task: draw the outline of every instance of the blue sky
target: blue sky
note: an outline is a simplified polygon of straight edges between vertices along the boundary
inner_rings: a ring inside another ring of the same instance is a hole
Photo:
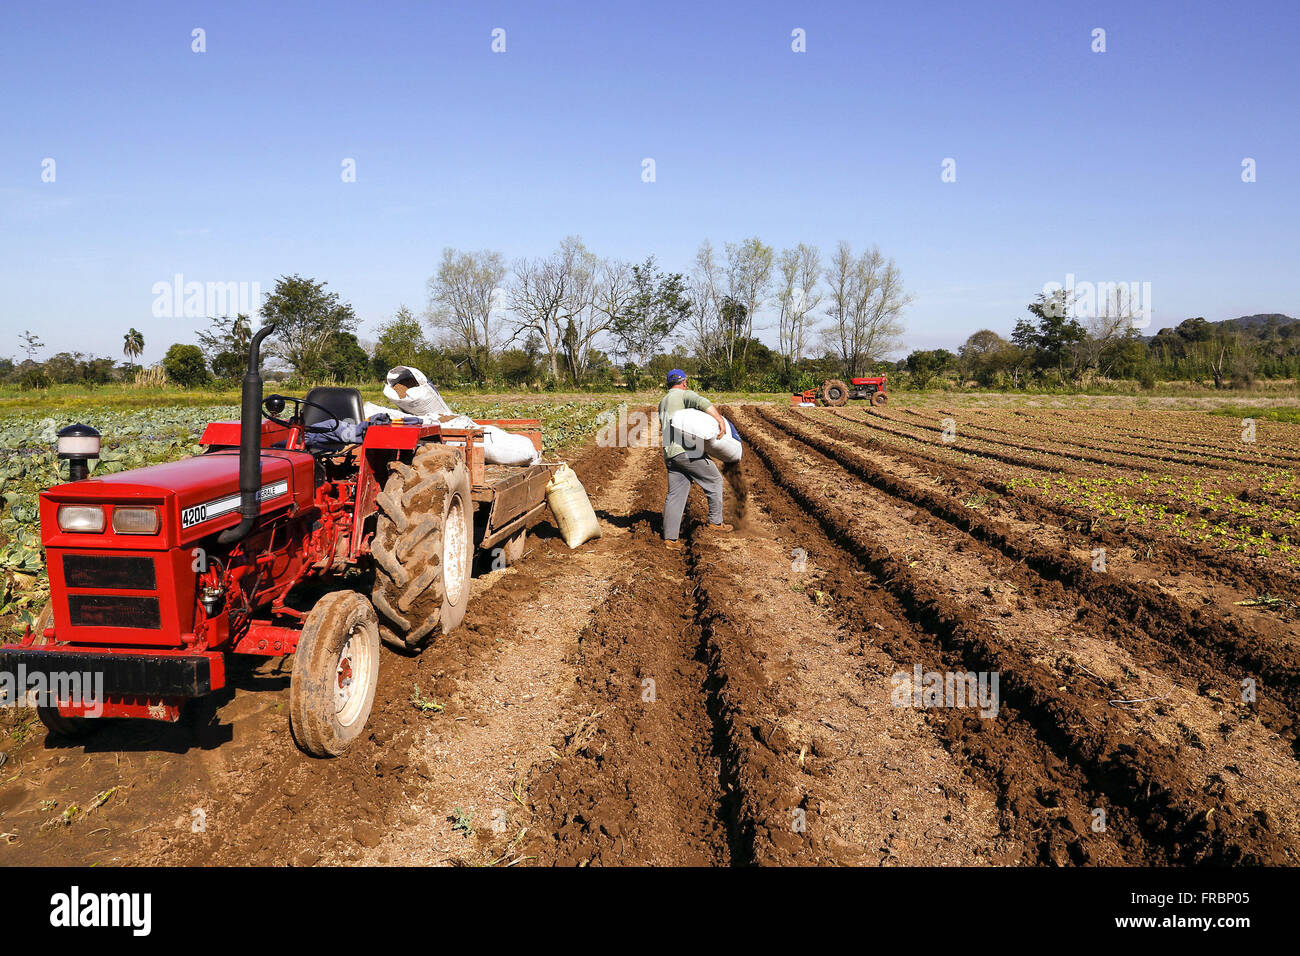
[[[664,265],[686,271],[697,246],[758,235],[770,244],[877,245],[896,260],[913,301],[905,314],[907,347],[954,347],[981,326],[1007,332],[1045,282],[1151,282],[1155,329],[1197,314],[1214,320],[1272,310],[1300,316],[1296,231],[1299,194],[1300,6],[1294,3],[656,3],[5,3],[0,19],[0,354],[19,355],[17,332],[34,329],[48,348],[119,355],[126,327],[144,331],[149,361],[175,341],[192,342],[202,320],[153,317],[154,285],[181,273],[188,282],[259,282],[265,293],[282,273],[323,278],[358,310],[364,335],[403,304],[422,310],[427,280],[444,246],[500,249],[508,258],[548,253],[564,235],[579,233],[598,254],[638,260],[653,251]],[[807,53],[791,52],[792,29],[806,30]],[[506,30],[506,53],[491,52],[492,29]],[[1243,158],[1256,160],[1257,182],[1241,182]],[[1106,30],[1106,53],[1091,52],[1093,28]],[[191,52],[193,28],[206,31],[206,53]],[[957,182],[940,181],[945,158],[956,160]],[[656,182],[641,181],[644,157],[656,160]],[[341,181],[343,159],[356,160],[356,182]],[[55,182],[41,182],[44,159],[55,160]]]

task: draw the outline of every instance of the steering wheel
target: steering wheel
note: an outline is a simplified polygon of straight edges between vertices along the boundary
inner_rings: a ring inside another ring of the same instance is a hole
[[[292,427],[295,420],[301,420],[302,406],[310,406],[324,413],[334,425],[322,424],[302,424],[303,428],[308,431],[321,433],[333,430],[341,422],[332,411],[314,402],[299,398],[274,394],[263,399],[264,417],[275,424],[288,428]],[[289,421],[276,417],[283,412],[286,402],[295,402],[295,412]]]

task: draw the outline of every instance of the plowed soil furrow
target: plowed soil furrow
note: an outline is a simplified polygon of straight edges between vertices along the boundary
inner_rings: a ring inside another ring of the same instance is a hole
[[[648,467],[620,556],[620,571],[600,614],[577,636],[575,708],[583,717],[565,733],[554,758],[534,770],[528,788],[533,820],[527,850],[541,864],[602,865],[657,864],[727,865],[749,863],[751,845],[738,826],[720,715],[712,704],[701,633],[683,553],[664,550],[657,520],[667,488],[661,449],[651,448],[638,452]]]
[[[1041,580],[1018,564],[929,517],[877,498],[878,491],[856,488],[835,462],[781,434],[757,413],[745,412],[749,439],[780,481],[818,519],[829,534],[881,577],[912,618],[932,633],[971,670],[1000,673],[1003,701],[1082,776],[1089,791],[1105,795],[1112,807],[1129,809],[1149,860],[1157,855],[1169,860],[1287,860],[1290,843],[1272,830],[1286,821],[1261,822],[1244,799],[1226,800],[1211,781],[1189,779],[1183,768],[1200,778],[1201,768],[1177,739],[1185,724],[1160,725],[1107,702],[1130,673],[1147,686],[1161,685],[1203,725],[1223,720],[1163,675],[1077,622],[1077,609],[1056,582]],[[984,581],[986,595],[997,582],[1015,595],[990,602],[971,594]],[[1274,773],[1282,757],[1266,749],[1259,756]]]
[[[1047,445],[1030,442],[1026,436],[1015,434],[981,434],[985,429],[969,421],[954,421],[954,447],[976,450],[984,455],[1042,470],[1070,470],[1070,462],[1079,462],[1137,471],[1157,469],[1166,472],[1181,473],[1193,470],[1232,470],[1228,464],[1200,461],[1182,456],[1163,456],[1141,451],[1106,453],[1090,446],[1076,445],[1066,440]],[[902,422],[896,419],[886,419],[873,413],[870,424],[899,436],[933,443],[941,440],[946,427],[939,421]],[[900,427],[889,428],[882,425],[881,421],[888,421]],[[855,413],[842,413],[838,414],[857,418]],[[913,434],[906,429],[913,429],[923,434]]]
[[[919,482],[890,472],[837,437],[811,428],[790,415],[762,412],[764,418],[832,459],[875,487],[919,507],[1044,576],[1073,590],[1081,605],[1095,605],[1114,616],[1111,632],[1141,657],[1169,656],[1150,646],[1147,634],[1178,652],[1177,664],[1195,679],[1211,686],[1253,678],[1268,690],[1254,704],[1263,723],[1294,741],[1300,730],[1300,650],[1289,627],[1264,636],[1233,617],[1188,607],[1152,586],[1093,570],[1093,565],[1068,552],[1039,544],[1024,528],[1012,528],[985,518],[948,495],[928,489]]]
[[[954,443],[935,442],[928,434],[915,434],[907,430],[914,426],[899,423],[899,427],[891,427],[873,414],[868,418],[838,409],[829,409],[831,414],[881,432],[886,442],[890,438],[909,443],[915,443],[927,449],[973,454],[1032,471],[1069,472],[1078,467],[1074,459],[1063,459],[1059,456],[1038,455],[1034,456],[1018,454],[1011,448],[992,447],[983,442],[978,449],[963,447]]]
[[[936,865],[1008,862],[1019,858],[1020,843],[1002,834],[994,796],[975,782],[947,752],[919,712],[889,706],[889,677],[896,669],[859,626],[845,626],[816,584],[826,569],[817,562],[840,556],[831,548],[809,555],[810,539],[769,517],[771,485],[745,499],[755,466],[748,464],[734,476],[726,514],[737,525],[734,534],[693,533],[687,557],[717,720],[724,739],[720,748],[735,790],[735,822],[753,863],[764,864]],[[909,788],[897,784],[913,768],[923,768],[925,782]],[[703,500],[695,500],[696,528],[705,520]]]
[[[1257,423],[1256,442],[1248,449],[1242,448],[1240,419],[1224,419],[1223,435],[1206,436],[1198,434],[1194,429],[1205,427],[1205,418],[1194,413],[1184,413],[1177,419],[1151,418],[1147,424],[1157,427],[1167,422],[1178,438],[1170,438],[1154,430],[1140,431],[1126,425],[1109,424],[1106,420],[1099,421],[1095,413],[1085,417],[1071,417],[1058,413],[1050,418],[1025,414],[1018,415],[1012,433],[1027,431],[1052,432],[1065,424],[1075,439],[1117,441],[1180,452],[1203,453],[1223,457],[1256,466],[1290,467],[1300,462],[1300,456],[1289,451],[1285,445],[1274,446],[1258,431],[1261,423]]]
[[[1011,500],[1033,520],[1066,532],[1084,532],[1100,545],[1128,547],[1151,558],[1164,557],[1175,567],[1199,566],[1207,576],[1242,590],[1243,597],[1253,596],[1262,588],[1273,594],[1287,596],[1300,589],[1300,576],[1283,568],[1275,569],[1255,559],[1204,543],[1181,539],[1150,525],[1137,526],[1117,521],[1110,523],[1096,512],[1071,506],[1030,486],[1014,485],[991,473],[989,461],[970,454],[933,455],[920,449],[882,442],[859,421],[837,418],[834,424],[809,416],[821,430],[886,461],[899,462],[928,474],[938,468],[944,482],[950,484],[954,495],[968,497],[984,489]]]
[[[1160,443],[1143,436],[1114,436],[1083,427],[1076,428],[1054,435],[1053,444],[1067,450],[1098,451],[1141,460],[1150,459],[1154,467],[1163,468],[1169,463],[1198,468],[1221,469],[1235,469],[1242,465],[1257,467],[1269,464],[1267,457],[1261,454],[1236,454],[1220,449],[1213,449],[1203,446],[1193,449],[1181,443]],[[1026,438],[1024,431],[995,425],[984,420],[972,421],[968,415],[958,422],[958,428],[970,431],[991,441],[1022,441]],[[1055,430],[1050,428],[1043,428],[1040,433]]]

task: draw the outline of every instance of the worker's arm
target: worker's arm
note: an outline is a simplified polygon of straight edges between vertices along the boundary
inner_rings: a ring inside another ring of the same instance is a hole
[[[720,431],[719,435],[726,435],[729,430],[726,422],[723,416],[718,410],[716,405],[711,404],[706,410],[718,423]]]

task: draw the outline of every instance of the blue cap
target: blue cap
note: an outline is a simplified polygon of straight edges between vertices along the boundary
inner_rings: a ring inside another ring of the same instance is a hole
[[[685,372],[679,369],[673,369],[667,373],[666,380],[667,387],[671,387],[685,381],[687,377]]]

